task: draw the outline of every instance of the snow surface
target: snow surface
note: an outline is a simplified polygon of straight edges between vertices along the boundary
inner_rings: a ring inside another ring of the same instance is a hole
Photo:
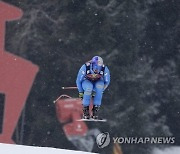
[[[94,154],[96,153],[91,153],[87,152],[77,151],[61,149],[47,147],[43,147],[27,146],[20,145],[8,144],[0,143],[0,154]],[[180,154],[180,146],[175,146],[177,147],[171,147],[163,149],[161,149],[155,148],[152,153],[153,154]]]
[[[170,148],[166,148],[162,150],[162,149],[155,148],[152,153],[153,154],[180,154],[180,147],[168,147]]]
[[[6,144],[0,143],[0,154],[93,154],[88,152],[77,151],[67,150],[54,148],[44,147],[40,147],[28,146],[18,145],[10,144]]]

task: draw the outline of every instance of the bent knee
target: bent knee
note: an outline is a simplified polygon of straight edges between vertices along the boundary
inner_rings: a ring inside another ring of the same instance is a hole
[[[84,93],[86,95],[91,95],[93,89],[91,88],[87,88]]]
[[[97,90],[103,90],[104,86],[105,85],[99,84],[97,84],[96,87]]]

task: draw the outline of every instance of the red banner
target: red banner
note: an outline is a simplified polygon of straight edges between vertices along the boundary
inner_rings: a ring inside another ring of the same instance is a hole
[[[36,74],[38,70],[38,67],[30,62],[22,58],[16,56],[5,51],[5,46],[4,48],[5,40],[5,25],[6,21],[9,21],[18,19],[22,17],[22,11],[16,7],[10,5],[1,1],[0,4],[0,93],[6,94],[5,95],[5,101],[2,131],[2,133],[0,136],[0,142],[7,143],[14,143],[14,141],[12,141],[12,136],[13,134],[22,110],[24,106],[32,85]]]

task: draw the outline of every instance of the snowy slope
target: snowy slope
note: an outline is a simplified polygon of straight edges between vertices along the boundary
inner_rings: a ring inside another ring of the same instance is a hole
[[[157,149],[157,148],[153,150],[153,153],[151,154],[180,154],[180,147],[169,147],[171,148],[166,148],[162,150],[161,149]]]
[[[26,146],[20,145],[6,144],[0,143],[0,154],[91,154],[93,153],[85,152],[77,151],[67,150],[52,148],[44,147],[40,147]]]

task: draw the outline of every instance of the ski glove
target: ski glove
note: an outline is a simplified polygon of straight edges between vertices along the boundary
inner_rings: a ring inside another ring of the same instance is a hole
[[[79,92],[79,98],[83,99],[83,92]]]

